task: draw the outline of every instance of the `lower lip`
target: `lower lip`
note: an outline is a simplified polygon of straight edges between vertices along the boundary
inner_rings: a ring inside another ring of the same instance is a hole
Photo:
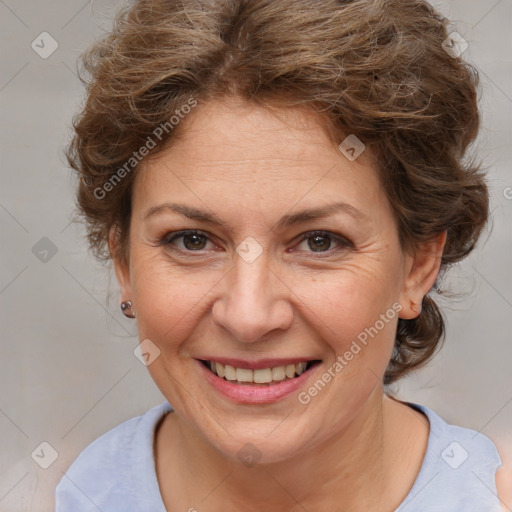
[[[197,360],[200,369],[204,374],[208,382],[219,392],[225,396],[239,403],[254,404],[265,404],[274,403],[297,391],[314,372],[319,365],[319,363],[314,364],[299,376],[292,379],[287,379],[283,381],[266,386],[261,385],[239,384],[235,384],[218,376],[205,367],[203,363]]]

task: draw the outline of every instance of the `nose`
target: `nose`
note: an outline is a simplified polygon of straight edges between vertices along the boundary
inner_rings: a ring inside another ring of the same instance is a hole
[[[273,330],[280,329],[285,330],[291,325],[293,318],[293,309],[289,300],[291,291],[280,278],[275,270],[269,268],[268,261],[264,253],[250,264],[237,255],[233,267],[222,282],[224,287],[219,297],[212,305],[212,316],[214,324],[228,331],[233,338],[239,342],[250,343],[258,341]]]

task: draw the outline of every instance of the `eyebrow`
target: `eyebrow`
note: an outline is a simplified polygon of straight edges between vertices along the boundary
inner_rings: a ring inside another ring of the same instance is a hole
[[[285,215],[276,223],[275,228],[279,230],[287,227],[313,220],[326,218],[340,212],[345,213],[357,220],[364,220],[368,216],[350,204],[342,202],[337,202],[320,207],[301,210],[297,212]],[[149,208],[144,214],[143,219],[145,220],[152,216],[162,212],[169,211],[176,212],[190,219],[200,221],[206,222],[213,225],[226,227],[226,223],[224,222],[216,215],[187,205],[175,203],[165,203]]]

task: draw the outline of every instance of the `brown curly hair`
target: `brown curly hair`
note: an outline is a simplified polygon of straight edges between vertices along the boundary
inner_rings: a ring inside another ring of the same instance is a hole
[[[78,211],[86,221],[90,246],[98,258],[105,260],[115,256],[127,262],[132,183],[139,166],[132,162],[133,170],[125,165],[161,125],[193,98],[203,103],[215,98],[236,96],[265,108],[312,108],[326,123],[329,135],[336,146],[347,133],[354,134],[370,147],[378,162],[383,186],[395,213],[402,247],[408,250],[447,230],[447,239],[440,271],[465,257],[473,248],[488,218],[488,192],[480,167],[464,159],[467,148],[477,135],[479,123],[477,100],[478,73],[472,66],[444,50],[449,23],[424,0],[204,0],[139,0],[119,11],[112,31],[95,43],[81,57],[87,94],[83,109],[74,119],[74,136],[66,152],[70,166],[81,175],[77,193]],[[383,381],[388,384],[430,360],[444,336],[444,320],[433,298],[425,296],[421,316],[412,320],[399,319],[394,351]],[[187,128],[182,122],[155,142],[150,156],[156,156]],[[116,256],[109,253],[108,236],[111,227],[117,228],[120,250]]]

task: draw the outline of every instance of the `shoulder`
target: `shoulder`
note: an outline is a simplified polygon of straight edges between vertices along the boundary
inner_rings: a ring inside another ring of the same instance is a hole
[[[147,505],[146,500],[142,493],[147,493],[147,499],[155,499],[160,497],[154,468],[153,441],[155,428],[163,416],[171,410],[169,403],[165,402],[142,415],[127,420],[101,436],[83,450],[64,475],[56,488],[56,512],[62,512],[72,510],[79,512],[100,509],[105,512],[122,509],[126,512],[137,509],[137,503],[141,502]]]
[[[429,420],[431,435],[429,442],[429,448],[437,458],[437,462],[444,462],[443,468],[446,466],[453,470],[462,468],[466,471],[481,472],[484,477],[488,471],[493,472],[493,476],[497,469],[501,464],[501,459],[494,443],[479,431],[448,423],[431,409],[415,404],[410,404],[423,412]]]
[[[431,409],[417,404],[408,404],[426,415],[430,424],[430,430],[427,449],[419,475],[411,491],[398,510],[405,512],[411,510],[424,512],[439,511],[439,505],[443,504],[443,510],[458,510],[488,512],[501,510],[496,487],[496,473],[502,462],[495,445],[491,440],[479,432],[465,427],[449,424]]]

